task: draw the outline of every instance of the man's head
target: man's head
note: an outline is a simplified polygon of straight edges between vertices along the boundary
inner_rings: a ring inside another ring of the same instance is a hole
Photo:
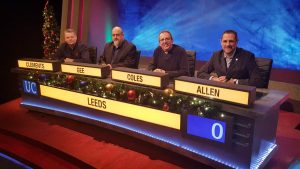
[[[172,36],[170,32],[165,30],[165,31],[160,32],[159,37],[159,44],[161,48],[162,48],[164,52],[168,52],[170,49],[171,51],[171,49],[173,45],[173,40]]]
[[[115,26],[112,30],[112,38],[114,45],[114,46],[119,47],[121,43],[122,43],[124,39],[124,35],[122,30],[121,27],[116,26],[116,28]]]
[[[236,32],[233,30],[227,30],[223,32],[221,40],[221,45],[223,50],[226,55],[232,55],[235,50],[237,46],[238,41],[238,37]]]
[[[65,41],[68,45],[72,46],[73,44],[74,46],[77,41],[77,36],[75,30],[71,29],[68,29],[64,31]]]

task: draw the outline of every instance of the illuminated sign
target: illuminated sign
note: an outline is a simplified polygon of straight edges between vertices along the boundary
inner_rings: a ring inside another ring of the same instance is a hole
[[[70,91],[56,88],[42,85],[40,85],[41,96],[43,96],[59,100],[75,104],[86,107],[104,111],[107,112],[143,121],[159,125],[175,129],[180,130],[180,114],[173,113],[141,106],[131,104],[117,101],[103,98],[84,94]]]
[[[22,60],[18,60],[18,66],[19,68],[32,69],[38,70],[53,71],[58,71],[59,69],[59,61],[36,59],[20,59]]]
[[[256,88],[251,86],[246,86],[236,85],[226,84],[218,82],[214,82],[207,80],[199,79],[188,77],[181,77],[177,79],[175,79],[175,90],[178,91],[190,94],[206,97],[210,99],[215,99],[224,101],[238,104],[248,106],[252,104],[255,100],[255,98]]]
[[[199,137],[215,141],[223,143],[225,143],[226,133],[226,123],[222,121],[206,118],[194,115],[188,114],[187,117],[187,134],[193,135]]]
[[[23,88],[23,92],[29,94],[38,95],[37,83],[35,82],[30,81],[26,80],[22,80]]]
[[[109,67],[107,66],[102,66],[93,64],[75,63],[64,63],[66,64],[61,64],[61,71],[65,73],[79,74],[84,75],[96,77],[100,77],[105,78],[109,73]]]
[[[126,82],[143,85],[147,86],[156,87],[162,88],[167,86],[169,81],[168,76],[165,74],[158,73],[150,71],[134,69],[126,68],[115,68],[113,69],[112,70],[112,79],[115,80]]]

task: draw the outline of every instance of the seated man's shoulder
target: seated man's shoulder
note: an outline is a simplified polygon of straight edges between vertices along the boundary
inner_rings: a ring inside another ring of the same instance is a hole
[[[246,56],[252,57],[253,56],[254,58],[254,54],[251,52],[245,49],[241,48],[237,48],[237,49],[239,52],[240,53]]]
[[[133,43],[127,40],[124,40],[124,45],[129,46],[135,46]]]
[[[217,57],[222,56],[222,54],[223,50],[218,50],[213,52],[213,57]]]
[[[185,50],[182,46],[175,44],[172,45],[178,50],[185,51]]]

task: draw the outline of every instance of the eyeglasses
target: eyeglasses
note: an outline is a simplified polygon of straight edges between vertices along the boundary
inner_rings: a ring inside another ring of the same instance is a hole
[[[170,41],[172,39],[170,38],[163,38],[159,40],[161,42],[166,41]]]
[[[122,35],[120,33],[118,34],[112,34],[113,37],[116,36],[118,37]]]

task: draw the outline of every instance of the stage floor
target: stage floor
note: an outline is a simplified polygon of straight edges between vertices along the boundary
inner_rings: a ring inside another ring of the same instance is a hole
[[[3,152],[27,164],[35,167],[48,168],[109,168],[113,169],[124,168],[142,168],[155,169],[159,168],[163,169],[186,168],[212,168],[210,167],[185,157],[146,142],[110,130],[68,119],[49,115],[42,113],[30,111],[20,107],[21,98],[0,105],[0,152]],[[296,158],[300,156],[300,122],[300,114],[281,111],[279,114],[279,119],[277,131],[277,142],[279,146],[278,150],[265,168],[277,169],[287,168],[290,163]]]

